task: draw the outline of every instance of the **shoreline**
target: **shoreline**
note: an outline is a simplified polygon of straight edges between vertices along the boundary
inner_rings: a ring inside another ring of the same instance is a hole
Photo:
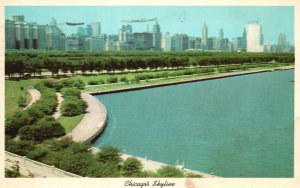
[[[294,69],[294,66],[285,66],[287,67],[269,68],[271,69],[249,71],[230,73],[224,73],[216,75],[211,75],[207,77],[181,81],[156,84],[148,85],[144,86],[140,86],[129,88],[114,89],[106,91],[92,92],[86,92],[82,94],[82,98],[87,102],[88,106],[87,112],[84,117],[81,121],[67,136],[71,136],[74,141],[78,142],[82,142],[91,141],[100,136],[106,126],[107,122],[107,112],[105,107],[100,100],[94,97],[94,95],[106,94],[113,93],[131,91],[144,89],[151,88],[188,83],[202,81],[231,77],[245,75],[267,72],[279,71],[286,70]],[[122,158],[125,159],[129,157],[134,157],[141,161],[145,170],[156,170],[164,166],[169,165],[164,163],[151,160],[123,153],[121,153]],[[184,168],[183,170],[186,172],[191,172],[196,174],[200,174],[203,178],[214,177],[219,177],[217,176],[197,171]],[[85,116],[90,113],[95,114],[101,117],[98,122],[96,117],[90,118],[93,116]],[[88,121],[88,120],[92,122],[92,125],[89,124],[89,129],[85,126],[88,124],[84,121]],[[99,151],[99,148],[91,147],[92,152]],[[85,136],[82,136],[82,133],[85,133]]]
[[[109,89],[111,90],[102,91],[98,91],[86,92],[84,93],[88,93],[91,95],[99,95],[106,94],[123,92],[147,89],[166,86],[175,85],[194,82],[211,80],[224,78],[231,77],[260,73],[268,72],[279,71],[294,69],[294,65],[290,66],[286,66],[282,67],[271,68],[260,70],[245,71],[239,72],[235,72],[223,73],[215,75],[206,75],[203,77],[199,78],[189,79],[181,81],[171,81],[163,83],[152,84],[140,86],[134,86],[129,88]]]

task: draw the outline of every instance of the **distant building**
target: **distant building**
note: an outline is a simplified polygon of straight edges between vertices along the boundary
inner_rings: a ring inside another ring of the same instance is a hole
[[[246,51],[247,47],[247,33],[246,28],[243,29],[242,42],[242,46],[241,50],[244,51]]]
[[[55,18],[52,18],[49,25],[46,26],[46,49],[49,50],[65,50],[65,37],[64,33],[62,33],[61,29],[58,28],[57,25]]]
[[[24,49],[25,47],[24,43],[25,33],[24,22],[15,22],[15,39],[16,43],[15,48],[18,49]]]
[[[80,26],[77,28],[77,34],[80,35],[84,36],[85,34],[85,28]]]
[[[160,31],[160,27],[157,21],[156,20],[156,24],[153,27],[153,44],[154,50],[161,50],[161,39],[162,35]]]
[[[162,36],[161,41],[161,49],[166,52],[171,51],[171,46],[172,38],[168,32],[167,34]]]
[[[236,51],[241,52],[242,51],[243,39],[242,37],[235,37],[237,38],[233,38],[232,41],[233,47],[233,51]]]
[[[202,30],[202,38],[201,39],[202,49],[206,50],[207,48],[208,33],[208,29],[206,23],[204,23]]]
[[[91,24],[92,32],[92,36],[97,37],[99,37],[101,33],[101,23],[99,22],[94,22],[92,23]]]
[[[224,50],[224,34],[223,29],[220,29],[219,33],[218,44],[217,49],[221,51]]]
[[[24,48],[27,49],[33,49],[33,24],[31,23],[26,23],[24,26]]]
[[[171,46],[171,50],[174,51],[184,51],[188,49],[188,39],[189,37],[185,34],[177,34],[173,36],[172,35]]]
[[[5,20],[5,49],[14,49],[16,48],[15,31],[15,25],[14,21],[9,20]]]
[[[12,16],[14,22],[25,22],[25,20],[24,15],[14,15],[16,16]]]
[[[216,51],[218,48],[218,38],[216,37],[211,37],[211,44],[212,42],[211,46],[211,50]]]
[[[33,49],[45,50],[46,48],[46,26],[44,25],[34,25],[33,28]]]
[[[197,45],[197,38],[195,37],[188,37],[188,47],[189,51],[191,49],[197,49],[198,48]]]
[[[86,27],[85,34],[87,37],[91,37],[93,34],[93,30],[91,25],[89,23]]]
[[[91,37],[89,38],[85,38],[84,41],[85,46],[84,49],[88,51],[104,51],[105,47],[104,37]]]
[[[149,50],[153,49],[153,33],[145,32],[141,32],[143,33],[133,33],[133,39],[134,45],[133,49],[136,50]]]
[[[249,22],[247,26],[247,52],[263,52],[263,48],[262,44],[263,40],[262,33],[262,28],[261,24],[258,23],[258,21],[252,21],[254,22]]]

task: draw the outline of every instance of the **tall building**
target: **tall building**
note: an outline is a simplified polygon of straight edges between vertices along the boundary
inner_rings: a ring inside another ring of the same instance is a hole
[[[172,37],[171,46],[171,50],[174,51],[184,51],[188,49],[188,39],[189,37],[185,34],[177,34],[173,36]]]
[[[92,36],[97,37],[99,37],[101,33],[101,23],[99,22],[93,22],[95,23],[91,23],[92,32]]]
[[[277,43],[278,47],[278,52],[283,52],[286,47],[287,47],[286,36],[284,33],[280,33],[278,37],[278,45]]]
[[[196,43],[197,39],[196,37],[189,37],[188,40],[188,49],[197,49],[197,41]]]
[[[247,52],[263,52],[262,39],[262,28],[261,23],[260,25],[258,21],[252,21],[254,22],[249,22],[247,26]]]
[[[216,37],[211,37],[211,43],[212,41],[211,50],[212,50],[216,51],[218,48],[218,43],[219,39]]]
[[[15,49],[16,45],[15,34],[15,25],[14,21],[9,20],[5,20],[5,49]]]
[[[49,24],[46,28],[46,49],[49,50],[65,50],[65,37],[64,33],[62,33],[61,29],[58,28],[57,25],[55,18],[52,18]]]
[[[46,26],[44,25],[34,25],[33,28],[33,49],[37,49],[44,50],[46,49]]]
[[[201,38],[202,45],[202,49],[205,49],[203,50],[207,49],[207,45],[208,33],[208,29],[206,23],[204,23],[202,30],[202,40]]]
[[[217,49],[222,51],[224,48],[224,42],[223,37],[224,39],[224,34],[223,29],[220,29],[219,34],[218,42],[218,46]]]
[[[119,30],[119,41],[122,42],[132,42],[132,26],[130,25],[122,25],[122,26]]]
[[[247,35],[246,28],[243,29],[242,42],[242,51],[246,51],[247,47]]]
[[[104,51],[104,37],[89,37],[91,38],[87,38],[83,39],[86,41],[84,41],[85,45],[84,49],[88,51]]]
[[[33,49],[33,25],[35,25],[35,23],[26,23],[24,26],[24,48],[27,49]]]
[[[153,49],[153,33],[145,32],[141,32],[143,33],[133,33],[134,50],[149,50]]]
[[[156,23],[153,27],[153,44],[154,50],[161,50],[161,37],[162,35],[160,31],[160,27],[156,19]]]
[[[171,46],[172,38],[168,32],[166,34],[162,36],[161,43],[161,49],[164,51],[171,51]]]
[[[24,22],[15,22],[15,33],[16,49],[24,49],[25,47],[24,43],[25,31],[24,24],[25,26]]]
[[[24,15],[14,15],[16,16],[12,16],[14,22],[25,22]]]
[[[237,37],[232,39],[233,51],[240,51],[238,52],[242,51],[243,38],[241,37]]]
[[[80,35],[84,36],[85,34],[85,28],[80,26],[77,28],[77,34]]]
[[[91,37],[93,33],[93,30],[91,25],[90,24],[86,26],[86,30],[85,33],[87,37]]]

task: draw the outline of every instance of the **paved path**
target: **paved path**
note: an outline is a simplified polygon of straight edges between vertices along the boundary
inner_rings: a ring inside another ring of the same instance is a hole
[[[27,90],[31,96],[31,100],[25,108],[22,109],[25,110],[31,106],[31,105],[35,103],[40,99],[41,95],[41,93],[36,89],[31,89]]]
[[[88,106],[87,111],[83,118],[77,126],[71,131],[67,134],[67,136],[71,136],[74,142],[81,142],[90,141],[96,137],[104,128],[106,123],[107,114],[105,106],[96,98],[89,94],[85,93],[84,93],[82,94],[81,95],[82,99],[86,101]]]
[[[58,103],[56,110],[56,111],[53,115],[54,118],[57,119],[61,116],[61,111],[60,110],[61,104],[63,100],[63,98],[61,94],[62,93],[56,92],[57,99]]]

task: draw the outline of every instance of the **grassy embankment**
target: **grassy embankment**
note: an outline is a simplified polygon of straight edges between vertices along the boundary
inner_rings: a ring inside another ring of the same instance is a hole
[[[209,73],[201,73],[188,75],[172,76],[174,73],[182,71],[187,69],[175,70],[167,70],[149,71],[139,72],[123,73],[113,74],[114,76],[118,78],[118,82],[116,83],[93,85],[88,85],[89,82],[93,80],[107,80],[112,74],[95,75],[80,75],[70,78],[73,79],[78,79],[78,78],[83,80],[87,86],[83,91],[86,92],[107,91],[115,89],[128,88],[136,87],[140,86],[149,85],[172,82],[186,81],[198,78],[203,78],[231,72],[255,71],[260,70],[266,70],[278,67],[288,66],[293,64],[283,63],[259,63],[250,65],[247,69],[241,69],[241,65],[234,65],[230,67],[238,67],[237,69],[231,70],[227,72],[220,72],[220,67],[213,66],[207,67],[200,67],[195,69],[200,69],[213,68],[215,72]],[[168,76],[157,78],[144,80],[140,80],[139,82],[132,81],[135,77],[135,75],[147,74],[151,73],[162,74],[166,73]],[[130,81],[126,83],[119,80],[123,77],[125,77]]]
[[[147,85],[157,84],[171,82],[175,82],[189,80],[197,78],[203,78],[224,73],[225,72],[220,72],[220,67],[212,66],[208,67],[199,67],[194,69],[202,70],[201,69],[213,68],[215,72],[209,73],[203,73],[188,75],[173,76],[171,75],[187,69],[165,70],[150,71],[138,72],[122,73],[108,74],[95,74],[79,75],[69,78],[72,79],[80,79],[84,81],[86,85],[87,85],[83,91],[84,92],[109,91],[113,89],[128,88]],[[26,89],[33,86],[37,83],[50,78],[45,78],[41,79],[32,79],[16,81],[10,80],[5,80],[5,89],[6,93],[5,98],[5,115],[6,117],[17,111],[21,109],[17,103],[17,99],[22,95],[26,95]],[[278,67],[291,65],[293,64],[279,63],[270,63],[266,64],[262,63],[260,63],[250,65],[246,70],[242,70],[240,65],[234,65],[238,68],[230,71],[231,72],[252,71],[270,69]],[[67,133],[74,128],[81,120],[83,118],[83,114],[78,116],[68,117],[61,116],[58,120],[62,125],[65,129]],[[153,79],[141,80],[139,82],[133,81],[136,75],[140,75],[143,74],[167,74],[168,76]],[[88,83],[93,80],[102,80],[106,83],[97,85],[88,85]],[[112,76],[117,77],[118,82],[114,83],[107,84],[107,79],[111,78]],[[120,81],[122,77],[126,77],[128,81],[127,83]],[[31,99],[28,95],[28,101]],[[24,89],[20,90],[22,86]]]

